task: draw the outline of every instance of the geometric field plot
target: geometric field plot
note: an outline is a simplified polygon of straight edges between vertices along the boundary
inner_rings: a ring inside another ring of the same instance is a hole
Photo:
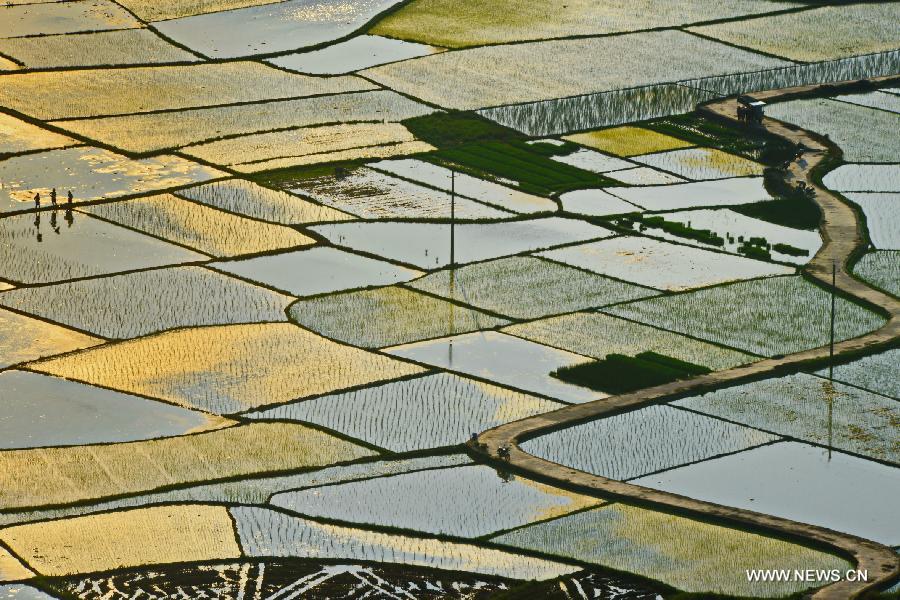
[[[900,494],[900,469],[839,452],[798,442],[780,442],[642,478],[634,483],[716,503],[764,513],[845,532],[888,545],[900,545],[900,522],[896,517],[896,499]]]
[[[390,346],[499,326],[508,323],[505,320],[404,288],[393,286],[301,300],[290,307],[288,315],[291,320],[326,337],[362,347],[372,348]]]
[[[460,224],[455,227],[455,260],[457,264],[473,262],[566,244],[612,236],[610,230],[576,220],[552,217],[513,222]],[[450,263],[451,225],[436,223],[370,222],[366,223],[343,223],[312,227],[314,231],[336,244],[423,268],[439,268]]]
[[[35,194],[40,193],[43,207],[50,205],[51,189],[55,187],[63,205],[67,191],[72,191],[75,203],[128,196],[180,187],[224,176],[222,172],[178,157],[165,155],[141,159],[132,159],[103,149],[88,147],[74,147],[18,156],[0,162],[0,178],[4,183],[0,196],[0,212],[32,209]]]
[[[314,423],[389,450],[400,452],[455,445],[467,441],[472,432],[479,432],[501,424],[559,408],[559,404],[488,384],[444,373],[440,373],[307,400],[243,415],[249,418],[288,420]]]
[[[634,411],[599,419],[543,435],[525,442],[521,445],[525,451],[548,460],[611,479],[626,480],[711,458],[719,455],[736,452],[778,440],[778,437],[764,432],[666,406],[656,405]]]
[[[239,507],[231,508],[242,548],[248,556],[279,557],[291,557],[348,561],[372,561],[437,568],[446,570],[471,572],[527,580],[555,579],[561,575],[578,571],[579,567],[511,552],[431,537],[405,535],[319,522],[287,515],[282,512],[256,507]]]
[[[253,423],[189,435],[126,443],[0,451],[0,503],[6,508],[20,508],[65,504],[117,495],[143,493],[163,487],[228,479],[255,474],[318,467],[375,456],[371,450],[303,425],[286,423]],[[48,465],[56,465],[56,469],[48,470]]]
[[[425,341],[386,349],[391,354],[503,385],[567,402],[580,403],[606,397],[607,394],[569,383],[552,376],[552,372],[560,368],[590,362],[587,357],[542,345],[495,331],[482,331],[474,333]]]
[[[794,268],[746,258],[639,237],[618,237],[592,243],[543,252],[540,256],[594,272],[662,290],[679,291],[708,286],[736,280],[777,275],[794,274]]]
[[[208,257],[92,217],[75,213],[59,216],[55,212],[33,215],[18,215],[0,219],[0,278],[27,283],[46,283],[174,264],[205,261]]]
[[[639,574],[705,597],[708,591],[743,596],[780,597],[808,588],[811,584],[800,581],[765,582],[748,582],[744,569],[770,568],[775,569],[847,569],[850,565],[846,560],[779,539],[617,502],[550,521],[535,524],[492,538],[493,542],[579,560]]]
[[[900,251],[874,251],[866,254],[852,267],[855,275],[872,285],[888,292],[896,296],[900,296]]]
[[[104,346],[88,352],[30,364],[31,369],[85,382],[162,399],[184,406],[222,414],[232,413],[268,404],[273,404],[423,372],[421,368],[360,350],[337,344],[290,324],[249,324],[206,327],[178,330]]]
[[[422,276],[421,272],[329,247],[320,246],[310,249],[273,254],[241,260],[216,262],[211,264],[212,268],[286,291],[296,296],[308,296],[349,289],[391,284],[405,281]]]
[[[16,289],[0,295],[0,304],[39,316],[108,338],[126,339],[178,327],[223,324],[286,321],[285,311],[293,298],[202,267],[188,266],[144,271],[38,287]]]
[[[866,217],[866,224],[872,245],[881,250],[900,250],[900,193],[853,193],[849,192],[844,195],[854,203],[861,207]],[[896,160],[900,161],[900,149],[898,149]]]
[[[46,150],[71,146],[79,144],[76,140],[47,130],[27,122],[5,114],[0,114],[0,154],[14,154],[40,150]],[[0,68],[2,68],[2,62],[0,62]]]
[[[838,365],[833,368],[833,376],[835,380],[900,400],[900,347],[864,357],[845,364]],[[826,368],[816,373],[826,378],[829,374],[829,369]]]
[[[648,210],[661,211],[683,209],[738,205],[766,201],[772,199],[765,188],[762,177],[737,177],[733,178],[664,185],[614,188],[614,195],[626,201]]]
[[[900,406],[895,400],[811,375],[798,374],[780,378],[763,380],[739,386],[731,387],[676,401],[674,404],[698,412],[820,445],[824,445],[873,458],[900,464]]]
[[[657,291],[606,278],[590,272],[565,266],[558,263],[526,256],[500,259],[437,272],[411,283],[410,287],[498,313],[518,318],[534,318],[576,310],[599,307],[624,301],[658,295]]]
[[[649,299],[605,309],[604,312],[766,356],[792,353],[825,345],[829,342],[831,296],[828,292],[808,282],[800,276],[747,281],[695,291],[690,293]],[[836,300],[835,341],[845,340],[879,328],[885,322],[882,317],[838,296]]]
[[[130,441],[186,434],[223,427],[229,424],[228,420],[163,403],[35,373],[11,370],[0,373],[0,441],[0,449],[23,448]]]
[[[689,179],[698,180],[720,179],[724,178],[762,175],[764,166],[746,159],[714,149],[704,148],[691,148],[635,157],[636,161]]]
[[[632,356],[650,351],[706,367],[712,370],[720,370],[751,362],[755,359],[746,354],[674,333],[598,312],[578,312],[509,326],[501,330],[505,333],[557,348],[598,359],[605,359],[609,354],[616,353]]]
[[[0,368],[45,357],[101,344],[102,340],[78,332],[0,308]]]
[[[600,504],[600,500],[518,478],[506,482],[491,466],[472,465],[447,469],[431,470],[279,494],[273,497],[272,504],[304,515],[417,530],[429,533],[469,537],[477,537],[527,524],[534,521],[548,519]]]
[[[80,209],[96,217],[153,235],[213,256],[226,257],[271,251],[291,247],[314,244],[314,240],[290,228],[249,219],[215,209],[168,194],[91,206]]]
[[[0,29],[0,38],[9,38],[19,36],[28,36],[62,34],[76,32],[131,28],[141,26],[129,13],[114,2],[107,0],[97,0],[89,2],[53,2],[35,7],[32,2],[14,1],[4,3],[6,5]]]

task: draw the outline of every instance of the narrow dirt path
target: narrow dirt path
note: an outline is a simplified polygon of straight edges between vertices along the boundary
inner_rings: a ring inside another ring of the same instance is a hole
[[[826,346],[731,369],[557,410],[500,426],[484,432],[477,438],[481,446],[471,451],[496,462],[499,447],[509,447],[508,466],[541,479],[554,481],[560,485],[673,512],[712,518],[753,530],[771,533],[828,549],[855,561],[857,569],[868,571],[868,582],[839,581],[819,589],[810,596],[816,600],[847,600],[886,583],[900,574],[900,559],[891,548],[856,536],[757,512],[715,504],[586,473],[533,456],[523,451],[517,443],[549,431],[656,403],[674,395],[700,391],[798,369],[806,363],[828,358],[830,349]],[[835,344],[835,356],[868,352],[900,338],[900,301],[853,278],[847,270],[847,260],[865,243],[858,218],[853,209],[827,190],[815,185],[810,179],[810,171],[826,157],[829,149],[808,132],[767,118],[762,123],[769,132],[811,149],[791,165],[784,178],[791,184],[801,180],[814,187],[814,199],[824,214],[820,229],[824,244],[805,268],[807,275],[830,289],[832,278],[832,266],[836,266],[836,286],[842,293],[883,313],[889,319],[882,328],[865,335]],[[736,122],[737,103],[733,98],[702,106],[701,111]],[[812,86],[764,92],[754,96],[768,101],[809,91]]]

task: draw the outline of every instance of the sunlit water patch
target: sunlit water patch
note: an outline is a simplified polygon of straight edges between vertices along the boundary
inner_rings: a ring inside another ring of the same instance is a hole
[[[285,405],[245,415],[249,418],[288,420],[314,423],[392,451],[402,452],[455,445],[468,441],[471,435],[501,424],[560,408],[558,404],[488,384],[445,373],[441,373]]]
[[[684,182],[683,178],[648,167],[638,167],[611,172],[606,174],[611,178],[626,184],[638,186],[657,185],[664,185]]]
[[[836,96],[835,99],[845,102],[896,113],[900,113],[900,98],[898,95],[884,91],[873,92]]]
[[[794,274],[793,268],[751,259],[638,237],[618,237],[593,243],[544,252],[539,255],[553,260],[659,290],[678,291],[713,285],[735,280],[778,275]]]
[[[590,361],[587,357],[549,347],[494,331],[486,331],[422,342],[387,349],[388,353],[483,379],[522,390],[565,401],[579,403],[605,397],[603,393],[566,383],[550,375],[554,370]]]
[[[357,0],[353,2],[342,0],[289,0],[284,2],[159,22],[155,25],[162,33],[178,42],[211,58],[228,58],[275,53],[313,46],[338,39],[353,33],[379,14],[396,4],[397,0]]]
[[[900,349],[893,349],[833,367],[833,377],[837,380],[900,400]],[[830,370],[824,369],[817,373],[824,377],[829,376]]]
[[[433,470],[279,494],[272,498],[272,504],[300,514],[352,522],[409,529],[429,533],[474,538],[541,520],[549,519],[602,503],[595,498],[572,493],[517,477],[506,480],[489,466],[475,465],[441,470]]]
[[[84,147],[48,151],[10,158],[0,162],[0,212],[26,210],[35,206],[34,197],[39,192],[44,207],[51,204],[51,189],[56,188],[60,205],[65,204],[67,191],[73,192],[75,203],[103,199],[108,199],[185,186],[224,176],[223,172],[173,156],[164,156],[135,160],[101,149]]]
[[[866,225],[871,243],[876,248],[882,250],[900,250],[900,192],[890,193],[848,193],[844,196],[861,207],[866,218]]]
[[[550,433],[524,442],[522,450],[553,462],[612,479],[626,480],[659,471],[772,442],[780,438],[760,431],[665,406],[652,406],[638,410],[603,418]]]
[[[656,186],[627,188],[621,187],[608,190],[611,194],[649,210],[661,211],[714,206],[728,206],[767,201],[772,199],[764,187],[763,179],[758,177],[742,177],[736,178]]]
[[[369,35],[361,35],[322,49],[288,55],[268,60],[271,64],[284,68],[304,73],[330,75],[347,73],[379,65],[431,54],[442,50],[433,46],[384,37]]]
[[[226,420],[162,403],[44,375],[22,371],[11,370],[0,372],[0,406],[4,415],[0,420],[0,450],[23,448],[132,441],[192,433],[222,427],[228,424]]]
[[[636,480],[634,483],[700,499],[821,526],[855,535],[889,545],[900,544],[900,524],[895,517],[894,499],[900,494],[900,470],[839,452],[795,442],[782,442]]]
[[[828,292],[798,277],[776,277],[709,288],[690,293],[639,301],[603,310],[606,312],[767,356],[793,353],[827,344],[830,336],[831,297]],[[839,341],[858,336],[878,328],[885,322],[882,317],[838,296],[836,303],[835,340]]]
[[[601,189],[585,189],[563,193],[560,197],[560,202],[564,211],[589,216],[605,216],[628,213],[641,212],[642,208],[621,199]],[[617,173],[625,173],[628,171],[621,171]]]
[[[107,0],[93,0],[89,2],[53,2],[24,5],[13,3],[4,7],[4,17],[0,26],[0,38],[9,38],[25,36],[40,36],[112,29],[122,29],[140,27],[140,23],[125,10],[114,2]]]
[[[329,247],[319,247],[311,249],[282,253],[247,259],[212,263],[212,268],[283,290],[295,296],[308,296],[349,289],[381,286],[406,281],[421,276],[421,272]]]
[[[0,113],[0,154],[13,154],[38,150],[46,150],[76,145],[80,143],[73,139],[47,130],[9,115]]]
[[[864,255],[853,268],[854,273],[866,281],[896,296],[900,296],[900,251],[877,251]]]
[[[592,150],[588,149],[580,149],[570,154],[559,156],[551,156],[553,160],[595,173],[604,173],[618,170],[627,169],[634,166],[633,163]]]
[[[543,218],[534,220],[489,224],[463,224],[452,227],[455,238],[455,263],[461,264],[516,254],[522,252],[612,236],[610,230],[576,220],[557,218]],[[353,223],[316,226],[313,230],[329,239],[333,243],[424,268],[439,268],[449,264],[451,256],[451,224],[425,224],[392,222],[388,223]]]
[[[27,283],[46,283],[174,264],[203,261],[208,257],[68,209],[5,217],[0,220],[0,278]]]
[[[734,177],[755,176],[761,176],[763,172],[763,166],[747,159],[715,149],[705,148],[688,148],[660,153],[643,155],[633,159],[639,162],[669,172],[688,179],[698,180],[721,179]]]
[[[822,181],[827,188],[838,191],[881,192],[900,192],[900,164],[845,164],[830,172],[823,177]]]
[[[36,319],[9,311],[0,309],[0,368],[53,355],[94,346],[101,344],[103,340],[96,338]]]
[[[24,288],[0,295],[0,304],[36,315],[108,338],[131,338],[178,327],[221,324],[286,321],[285,311],[292,298],[201,267],[177,267],[168,269],[159,269],[39,287]]]

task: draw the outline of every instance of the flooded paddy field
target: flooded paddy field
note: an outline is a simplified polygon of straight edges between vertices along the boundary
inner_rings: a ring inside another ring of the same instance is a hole
[[[898,3],[704,2],[397,0],[11,0],[0,8],[0,598],[12,600],[282,600],[312,598],[672,600],[683,597],[794,598],[832,582],[748,579],[747,569],[886,570],[900,545],[894,505],[900,493],[900,375],[895,323],[900,285],[900,176]],[[731,95],[765,99],[763,124],[736,121]],[[783,98],[771,89],[810,86]],[[838,293],[825,281],[834,261]]]

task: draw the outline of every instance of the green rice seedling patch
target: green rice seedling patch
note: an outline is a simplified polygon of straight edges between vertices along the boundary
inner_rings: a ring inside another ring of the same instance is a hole
[[[329,206],[366,219],[387,219],[392,218],[415,219],[449,219],[452,215],[459,219],[494,219],[514,216],[512,214],[462,197],[457,198],[451,212],[451,196],[448,192],[427,187],[364,167],[350,171],[339,168],[330,173],[298,179],[291,182],[290,191]],[[394,161],[378,161],[375,165]]]
[[[563,139],[618,156],[624,156],[628,157],[689,147],[696,144],[649,129],[633,126],[616,127],[563,136]]]
[[[350,220],[352,216],[329,207],[321,206],[282,191],[273,189],[242,179],[233,179],[201,185],[177,191],[178,196],[190,199],[221,210],[265,221],[287,225]]]
[[[880,250],[900,250],[900,197],[900,193],[861,193],[849,192],[844,195],[861,208],[866,218],[866,225],[870,241],[874,247]]]
[[[17,60],[29,68],[85,67],[96,66],[131,65],[179,62],[195,62],[199,60],[196,56],[167,42],[148,29],[127,29],[70,35],[44,35],[33,37],[0,39],[0,52]]]
[[[7,280],[25,283],[47,283],[147,268],[209,260],[206,256],[94,218],[71,210],[61,211],[11,216],[0,219],[0,276]]]
[[[0,304],[108,338],[127,339],[165,330],[189,326],[286,321],[285,311],[292,298],[201,267],[177,267],[165,269],[158,269],[46,286],[19,289],[0,295]]]
[[[179,111],[71,120],[53,122],[56,126],[127,151],[141,153],[172,149],[226,137],[289,128],[314,126],[339,123],[392,122],[431,112],[431,108],[390,91],[378,90],[322,95],[306,98],[206,108],[197,108]],[[340,92],[339,82],[343,81],[348,90],[355,89],[346,82],[359,81],[346,78],[335,78],[334,87]],[[361,83],[355,88],[364,89],[365,84]]]
[[[820,61],[887,50],[896,49],[896,28],[890,24],[900,22],[900,8],[894,3],[878,3],[819,7],[812,10],[742,20],[698,27],[689,30],[730,43],[799,61]]]
[[[895,135],[890,131],[896,131],[900,117],[887,112],[825,98],[812,98],[773,104],[766,107],[767,116],[825,135],[841,149],[845,160],[851,162],[897,162],[900,158]]]
[[[443,300],[398,287],[388,287],[371,290],[345,293],[297,301],[289,310],[289,317],[294,321],[329,338],[335,339],[357,346],[372,348],[389,346],[483,329],[490,329],[509,322],[476,310],[464,308]],[[360,327],[360,322],[367,322],[366,327]]]
[[[169,109],[180,109],[243,102],[252,102],[375,89],[373,85],[355,77],[320,78],[288,73],[263,64],[251,62],[227,62],[223,63],[201,63],[193,65],[135,67],[36,72],[4,75],[0,94],[0,102],[4,106],[40,119],[48,120],[128,114]],[[60,102],[57,95],[44,93],[47,89],[78,90],[77,94],[66,94],[66,102]],[[59,6],[77,4],[68,2],[54,4]]]
[[[606,312],[766,356],[785,355],[825,345],[829,342],[831,297],[829,293],[799,276],[770,278],[729,284],[688,293],[639,301],[610,308]],[[858,336],[878,328],[885,322],[882,317],[842,298],[836,298],[835,340],[839,341]]]
[[[0,162],[0,180],[4,183],[0,192],[0,212],[27,210],[35,206],[35,195],[40,193],[41,207],[46,207],[52,203],[52,189],[57,189],[59,208],[68,208],[66,194],[71,190],[74,203],[129,196],[189,185],[224,176],[223,172],[174,156],[162,155],[156,157],[136,160],[102,149],[87,147],[74,147],[16,156]]]
[[[45,375],[23,371],[9,370],[0,373],[0,401],[5,417],[0,423],[0,450],[136,441],[153,438],[174,436],[225,427],[234,423],[225,419],[142,398]]]
[[[344,223],[316,226],[311,229],[336,245],[358,250],[425,269],[441,268],[451,263],[451,230],[455,240],[455,254],[452,259],[458,265],[490,259],[572,243],[612,236],[612,231],[579,220],[550,217],[520,221],[460,224],[451,228],[451,224],[390,222]]]
[[[514,182],[521,189],[526,192],[545,196],[573,189],[619,185],[613,179],[569,165],[562,164],[535,150],[533,146],[518,142],[503,142],[491,141],[474,144],[467,144],[445,149],[429,154],[425,158],[439,163],[456,165],[478,177]]]
[[[157,22],[155,26],[162,34],[208,57],[222,59],[277,53],[321,45],[351,36],[379,14],[397,4],[398,0],[366,0],[362,2],[347,3],[340,0],[323,0],[313,5],[304,0],[284,1]]]
[[[900,296],[900,251],[877,251],[864,255],[853,268],[854,273],[864,280],[896,296]]]
[[[633,356],[645,352],[653,352],[716,370],[722,370],[754,361],[751,356],[673,333],[600,313],[575,313],[506,327],[503,331],[513,335],[601,360],[614,353]]]
[[[897,441],[900,428],[900,407],[893,399],[811,375],[797,374],[723,389],[676,401],[675,405],[713,416],[819,445],[824,445],[884,461],[900,464],[900,445]]]
[[[247,556],[315,558],[385,562],[479,573],[525,580],[545,580],[576,572],[580,568],[547,560],[525,556],[512,552],[427,537],[415,537],[322,523],[258,507],[236,507],[231,509],[242,548]]]
[[[561,368],[550,374],[564,381],[613,395],[631,392],[642,388],[655,386],[711,372],[708,368],[651,352],[642,352],[634,357],[613,353],[609,354],[602,360]]]
[[[656,405],[634,411],[603,418],[563,429],[528,440],[522,444],[522,449],[531,454],[575,469],[618,480],[627,480],[727,453],[737,452],[774,441],[780,438],[758,430],[666,406]]]
[[[289,404],[244,415],[248,418],[271,419],[314,423],[385,449],[402,452],[457,445],[468,441],[471,435],[498,425],[559,408],[559,404],[503,388],[450,374],[440,373]]]
[[[107,0],[90,0],[92,1],[50,2],[28,5],[13,4],[4,6],[4,17],[0,26],[0,39],[28,36],[42,36],[89,31],[134,28],[141,27],[140,23],[125,10],[114,2]]]
[[[304,515],[374,525],[395,527],[435,534],[474,538],[528,524],[536,520],[549,519],[603,503],[595,498],[572,493],[517,477],[507,481],[489,466],[472,465],[446,469],[423,471],[280,494],[273,497],[270,504]]]
[[[607,396],[583,387],[572,385],[553,377],[549,374],[559,368],[587,362],[586,357],[494,331],[485,331],[398,346],[387,349],[387,353],[463,374],[467,374],[503,385],[567,402],[578,403],[590,401]]]
[[[423,372],[419,367],[329,341],[292,324],[271,323],[216,326],[182,329],[104,346],[91,351],[30,364],[30,369],[106,387],[162,399],[180,405],[222,414],[238,412],[269,404],[275,404]]]
[[[874,392],[882,395],[900,399],[900,374],[898,370],[900,363],[900,348],[865,357],[845,364],[834,366],[832,371],[824,369],[816,373],[821,376],[827,377],[832,373],[836,380]]]
[[[319,246],[309,249],[275,254],[240,260],[215,262],[211,264],[212,268],[282,290],[298,297],[315,295],[350,289],[382,286],[406,281],[424,275],[419,271],[397,266],[393,264],[328,247]]]
[[[577,310],[599,307],[628,300],[657,295],[657,291],[614,280],[582,270],[531,257],[512,257],[457,268],[445,269],[412,282],[410,287],[514,318],[530,319]]]
[[[811,231],[818,230],[821,220],[821,212],[817,205],[804,195],[760,202],[733,207],[732,210],[743,215],[768,222],[788,228]]]
[[[744,570],[757,568],[792,569],[818,568],[846,570],[850,566],[846,560],[782,540],[620,503],[615,503],[588,511],[537,524],[492,538],[497,543],[580,560],[650,577],[685,591],[706,595],[710,593],[763,597],[782,596],[801,591],[809,585],[802,582],[747,582]]]
[[[895,467],[874,462],[838,451],[797,442],[785,441],[640,478],[634,481],[637,485],[669,491],[680,495],[820,526],[894,546],[900,539],[900,525],[893,516],[896,511],[892,499],[900,493],[900,471]],[[812,495],[816,502],[809,502]]]
[[[0,368],[5,368],[12,365],[45,357],[99,345],[103,340],[6,310],[0,309]]]
[[[580,245],[542,252],[540,256],[559,262],[644,286],[660,290],[679,291],[719,284],[730,281],[796,273],[794,268],[684,245],[679,245],[642,237],[627,236],[612,238]]]

